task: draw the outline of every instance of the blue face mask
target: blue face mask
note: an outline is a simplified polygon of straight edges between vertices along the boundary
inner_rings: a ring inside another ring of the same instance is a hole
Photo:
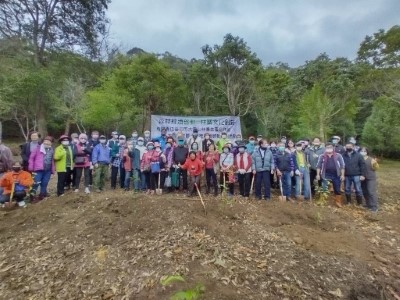
[[[167,143],[166,146],[166,148],[171,148],[171,144]]]
[[[150,145],[146,148],[148,148],[148,150],[153,150],[154,148],[154,146]]]
[[[285,148],[286,147],[281,146],[279,147],[278,148],[278,149],[280,152],[284,152]]]
[[[179,146],[183,146],[184,145],[184,141],[182,140],[178,140],[178,144]]]

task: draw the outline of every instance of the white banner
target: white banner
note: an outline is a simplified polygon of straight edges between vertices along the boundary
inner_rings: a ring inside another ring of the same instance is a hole
[[[194,127],[198,129],[199,137],[204,138],[204,133],[209,133],[211,138],[215,139],[219,138],[222,132],[227,132],[228,139],[235,140],[236,134],[241,134],[241,128],[240,117],[228,116],[173,116],[151,115],[151,134],[152,138],[156,138],[161,135],[161,131],[164,127],[167,131],[167,135],[171,134],[175,137],[178,131],[182,131],[185,137],[188,138],[192,135]]]

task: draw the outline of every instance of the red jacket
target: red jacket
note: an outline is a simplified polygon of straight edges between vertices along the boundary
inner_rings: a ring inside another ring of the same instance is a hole
[[[182,169],[188,170],[189,175],[192,176],[197,176],[201,174],[203,169],[203,162],[196,158],[193,160],[192,160],[189,158],[187,158],[184,164],[184,165],[181,166]]]
[[[243,168],[246,172],[247,173],[251,172],[252,164],[252,159],[250,154],[246,152],[242,153],[238,153],[235,158],[235,166],[237,170],[241,169],[240,163],[241,159],[241,156],[243,156],[243,164],[244,162]]]

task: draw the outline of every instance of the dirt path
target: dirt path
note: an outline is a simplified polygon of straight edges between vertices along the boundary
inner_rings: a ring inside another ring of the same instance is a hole
[[[88,196],[68,194],[63,198],[51,198],[29,208],[0,213],[0,290],[2,299],[166,299],[175,292],[201,283],[206,287],[203,299],[393,299],[400,294],[400,248],[399,207],[392,205],[374,216],[361,209],[350,207],[340,210],[329,207],[272,202],[246,202],[242,200],[228,204],[218,199],[209,199],[206,203],[208,214],[204,216],[200,201],[179,200],[177,194],[152,197],[120,192],[108,192],[103,195],[92,194]],[[160,283],[160,277],[181,273],[187,282],[164,287]]]

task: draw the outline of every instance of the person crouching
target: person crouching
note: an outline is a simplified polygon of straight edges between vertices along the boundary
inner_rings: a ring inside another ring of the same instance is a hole
[[[202,162],[197,158],[196,153],[195,151],[191,151],[189,154],[189,158],[187,158],[185,162],[181,167],[182,169],[187,170],[189,177],[189,188],[188,195],[189,197],[193,196],[196,190],[196,184],[198,189],[199,188],[200,178],[203,168],[203,162]]]
[[[31,174],[27,171],[23,171],[20,162],[15,162],[12,166],[12,170],[4,174],[0,181],[0,187],[4,188],[4,192],[0,199],[0,202],[3,208],[6,202],[12,203],[10,202],[15,199],[19,207],[25,207],[26,205],[24,199],[26,196],[28,191],[34,182]]]

